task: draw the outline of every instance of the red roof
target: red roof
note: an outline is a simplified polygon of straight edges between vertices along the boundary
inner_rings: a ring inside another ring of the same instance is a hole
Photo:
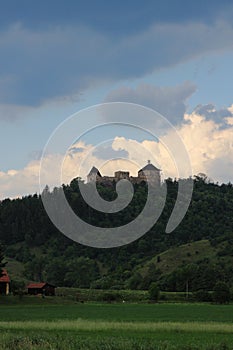
[[[7,269],[3,269],[3,274],[1,278],[0,276],[0,282],[10,283],[8,282],[10,282],[10,278],[6,270]]]
[[[39,283],[30,283],[27,287],[27,288],[40,289],[44,287],[47,283],[43,282]]]

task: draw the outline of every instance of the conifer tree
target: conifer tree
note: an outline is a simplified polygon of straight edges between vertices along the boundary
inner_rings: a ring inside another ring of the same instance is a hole
[[[2,277],[3,273],[3,268],[4,268],[6,264],[3,260],[4,260],[3,248],[1,244],[0,245],[0,277]]]

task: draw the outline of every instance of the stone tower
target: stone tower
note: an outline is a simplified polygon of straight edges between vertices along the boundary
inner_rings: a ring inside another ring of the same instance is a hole
[[[144,167],[138,171],[138,179],[141,181],[147,181],[147,178],[149,182],[156,186],[160,186],[161,182],[160,169],[156,168],[153,164],[151,164],[150,160],[148,160],[148,164]]]
[[[87,176],[87,183],[94,182],[101,182],[102,176],[97,168],[93,166],[91,170]]]

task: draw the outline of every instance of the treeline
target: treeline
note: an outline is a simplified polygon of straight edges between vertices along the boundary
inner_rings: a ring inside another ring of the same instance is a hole
[[[194,180],[194,191],[189,209],[182,223],[170,234],[165,234],[165,228],[175,203],[177,194],[178,182],[170,179],[165,180],[168,189],[166,203],[161,217],[151,230],[141,238],[130,244],[122,247],[109,249],[100,249],[84,246],[70,240],[59,232],[50,221],[44,209],[40,195],[35,194],[18,199],[6,199],[0,202],[0,240],[5,247],[5,254],[23,263],[25,268],[24,275],[27,280],[46,280],[59,286],[77,287],[81,288],[120,289],[128,288],[135,289],[148,289],[152,282],[157,282],[162,290],[173,291],[184,291],[188,283],[190,291],[205,290],[211,290],[218,280],[233,284],[232,260],[233,252],[233,187],[231,183],[220,185],[208,182],[206,178],[201,176],[196,176]],[[137,217],[146,203],[147,195],[147,187],[145,183],[134,186],[135,193],[133,199],[127,208],[116,214],[107,214],[95,211],[85,203],[80,193],[77,179],[73,180],[69,186],[62,186],[67,198],[74,211],[84,220],[93,225],[104,227],[113,227],[125,224]],[[189,266],[178,266],[172,273],[165,275],[152,264],[145,275],[138,273],[138,268],[154,256],[172,247],[203,239],[209,239],[212,245],[218,248],[218,263],[213,263],[207,258]],[[113,187],[98,185],[98,191],[103,198],[110,201],[116,197],[116,193]],[[55,188],[51,193],[60,190]]]

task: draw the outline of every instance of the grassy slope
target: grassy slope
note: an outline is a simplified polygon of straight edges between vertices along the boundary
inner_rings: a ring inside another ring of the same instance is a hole
[[[150,264],[153,263],[163,274],[167,274],[173,271],[183,264],[194,263],[204,258],[209,258],[211,261],[216,260],[216,254],[218,249],[211,246],[209,240],[202,240],[175,247],[173,247],[166,251],[157,255],[148,261],[141,267],[137,270],[144,276],[147,271]],[[160,258],[160,262],[158,262],[158,255]]]
[[[24,264],[14,259],[7,257],[6,258],[7,263],[6,268],[12,280],[13,279],[25,279],[26,281],[24,274]]]

